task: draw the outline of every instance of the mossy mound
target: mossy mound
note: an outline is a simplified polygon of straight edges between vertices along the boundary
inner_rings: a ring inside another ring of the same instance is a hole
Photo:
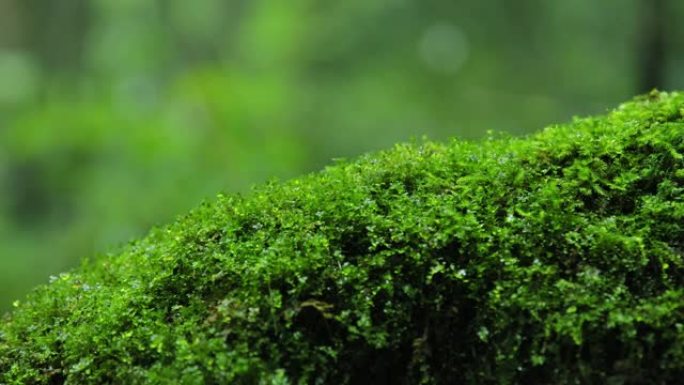
[[[572,124],[552,127],[526,139],[499,137],[475,143],[403,145],[293,181],[266,185],[248,197],[222,196],[117,253],[86,263],[79,270],[57,277],[16,306],[0,328],[0,384],[681,384],[684,372],[684,94],[654,93],[623,105],[607,116],[575,120]]]

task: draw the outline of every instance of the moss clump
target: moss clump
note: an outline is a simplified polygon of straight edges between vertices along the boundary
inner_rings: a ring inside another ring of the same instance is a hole
[[[673,384],[684,379],[684,94],[655,93],[623,105],[607,116],[577,120],[568,125],[551,127],[527,139],[493,138],[477,144],[454,141],[448,144],[404,145],[289,182],[264,186],[247,198],[224,195],[114,254],[99,258],[37,290],[17,306],[0,327],[0,384],[643,384]]]

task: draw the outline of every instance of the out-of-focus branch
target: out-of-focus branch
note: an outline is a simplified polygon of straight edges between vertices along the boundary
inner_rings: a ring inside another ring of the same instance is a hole
[[[639,4],[639,34],[637,54],[638,77],[638,84],[639,92],[646,92],[656,88],[663,88],[667,85],[665,84],[666,50],[666,38],[667,0],[641,0]]]

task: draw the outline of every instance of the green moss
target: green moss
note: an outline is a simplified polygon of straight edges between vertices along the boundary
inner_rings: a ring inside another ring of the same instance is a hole
[[[551,127],[526,139],[497,137],[475,143],[403,145],[296,180],[262,186],[247,198],[225,195],[114,253],[98,258],[40,288],[16,306],[0,328],[0,384],[518,384],[672,384],[684,376],[684,94],[653,93],[623,105],[606,116],[575,120],[572,124]]]

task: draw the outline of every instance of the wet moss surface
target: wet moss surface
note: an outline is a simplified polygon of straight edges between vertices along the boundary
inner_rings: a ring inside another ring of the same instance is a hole
[[[668,384],[681,383],[684,371],[684,94],[655,92],[622,105],[605,116],[578,119],[522,139],[496,135],[476,143],[460,141],[404,145],[329,167],[321,172],[290,181],[263,185],[247,197],[224,195],[115,252],[85,261],[82,267],[56,277],[17,304],[0,325],[0,384]]]

